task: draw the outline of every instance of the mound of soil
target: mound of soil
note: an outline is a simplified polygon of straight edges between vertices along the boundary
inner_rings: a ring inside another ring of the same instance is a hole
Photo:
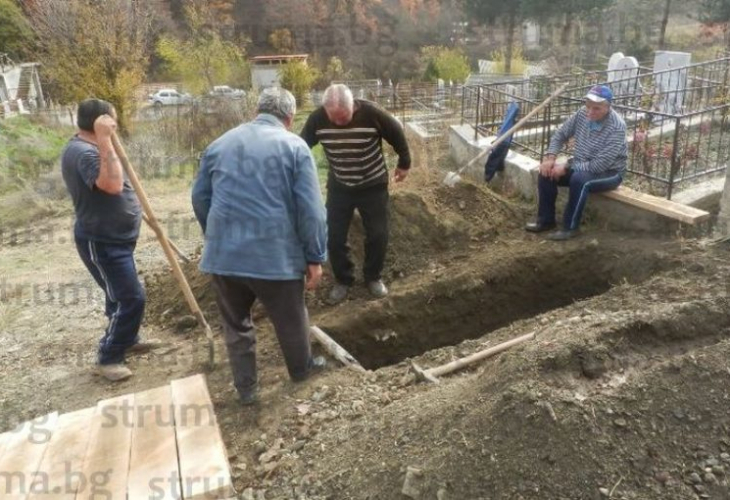
[[[471,244],[491,242],[500,234],[513,230],[520,226],[525,217],[525,208],[518,203],[512,202],[485,188],[462,182],[452,189],[437,181],[398,190],[390,196],[390,239],[384,274],[386,281],[391,283],[423,270],[437,258],[446,261],[452,256],[468,254]],[[184,298],[171,272],[145,277],[148,293],[147,320],[156,324],[174,324],[179,318],[189,314]],[[191,263],[183,266],[184,272],[204,314],[217,315],[214,294],[210,287],[208,277],[199,272],[197,266],[198,256]],[[351,225],[350,236],[351,255],[356,267],[358,277],[364,257],[364,228],[357,212]],[[310,310],[315,311],[325,308],[325,301],[332,279],[331,272],[327,267],[323,281],[323,286],[308,299]],[[365,290],[352,290],[355,298],[366,297]]]
[[[208,375],[209,384],[232,463],[235,483],[243,498],[331,500],[353,499],[526,500],[660,500],[730,499],[730,250],[726,247],[702,247],[694,242],[638,238],[587,227],[582,237],[559,245],[519,230],[528,215],[525,207],[465,182],[451,190],[434,181],[413,189],[399,189],[392,195],[391,244],[386,273],[392,292],[385,300],[370,300],[364,290],[352,290],[351,299],[337,306],[325,306],[321,300],[329,287],[308,298],[311,318],[368,368],[366,374],[340,368],[331,358],[329,370],[304,384],[289,384],[272,330],[266,321],[259,322],[259,367],[262,391],[259,405],[243,410],[236,402],[225,365]],[[536,339],[440,379],[438,386],[419,382],[412,373],[411,361],[425,368],[436,367],[528,333],[536,333]],[[150,316],[165,324],[186,311],[171,275],[159,275],[149,280]],[[217,316],[208,282],[191,263],[185,271],[213,325]],[[362,229],[356,219],[351,232],[354,258],[362,260]]]

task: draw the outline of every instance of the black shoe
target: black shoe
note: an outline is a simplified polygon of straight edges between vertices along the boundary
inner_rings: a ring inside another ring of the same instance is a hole
[[[307,379],[313,375],[320,372],[324,370],[327,365],[326,359],[322,356],[317,356],[312,358],[309,370],[302,376],[291,376],[292,381],[297,382],[301,382]]]
[[[238,389],[239,397],[239,401],[241,405],[248,406],[255,404],[258,400],[258,382],[248,388],[242,390]]]
[[[539,233],[551,230],[555,228],[557,224],[553,223],[545,224],[537,222],[530,222],[525,225],[524,229],[528,232],[535,233]]]

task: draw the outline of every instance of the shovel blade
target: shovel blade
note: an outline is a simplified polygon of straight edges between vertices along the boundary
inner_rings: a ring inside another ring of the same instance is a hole
[[[461,179],[460,175],[458,173],[454,172],[449,172],[446,176],[443,181],[444,184],[450,187],[454,187]]]

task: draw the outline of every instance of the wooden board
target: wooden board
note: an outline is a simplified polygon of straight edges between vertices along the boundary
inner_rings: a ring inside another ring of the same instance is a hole
[[[226,450],[218,427],[213,407],[204,376],[198,375],[184,379],[175,380],[171,383],[173,399],[180,470],[184,499],[191,500],[229,498],[235,495],[232,483]]]
[[[95,411],[94,407],[75,412],[61,415],[58,419],[55,431],[48,445],[34,482],[29,491],[28,500],[74,500],[79,486],[83,486],[84,479],[82,473],[89,437],[88,431]]]
[[[5,450],[0,461],[0,469],[3,473],[0,477],[0,497],[4,500],[25,500],[35,477],[49,442],[53,435],[59,415],[55,412],[24,423],[11,432],[5,443]]]
[[[707,221],[710,217],[709,212],[661,198],[636,191],[621,186],[615,190],[600,193],[605,197],[656,213],[691,225],[695,225]]]
[[[169,385],[163,387],[135,394],[135,411],[136,421],[133,433],[128,484],[128,495],[130,499],[136,499],[177,500],[182,498],[178,466],[178,460],[171,389]]]
[[[83,476],[86,480],[86,488],[78,490],[77,500],[97,500],[101,498],[108,500],[127,500],[127,485],[133,424],[134,394],[99,402],[89,430],[90,438],[83,469]]]

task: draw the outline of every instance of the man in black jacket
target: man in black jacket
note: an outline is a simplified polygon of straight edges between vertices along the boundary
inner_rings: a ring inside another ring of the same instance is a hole
[[[338,303],[345,299],[354,281],[353,264],[349,257],[348,233],[354,210],[358,210],[365,229],[365,261],[363,267],[364,278],[370,292],[375,297],[385,297],[388,292],[381,275],[383,269],[388,240],[388,173],[382,146],[383,139],[393,147],[399,158],[393,179],[398,183],[406,178],[411,162],[409,150],[403,129],[399,122],[375,103],[354,98],[347,85],[335,84],[327,88],[324,94],[323,105],[310,115],[300,135],[310,147],[321,143],[330,166],[327,185],[328,250],[333,271],[337,282],[330,293],[330,303]]]

